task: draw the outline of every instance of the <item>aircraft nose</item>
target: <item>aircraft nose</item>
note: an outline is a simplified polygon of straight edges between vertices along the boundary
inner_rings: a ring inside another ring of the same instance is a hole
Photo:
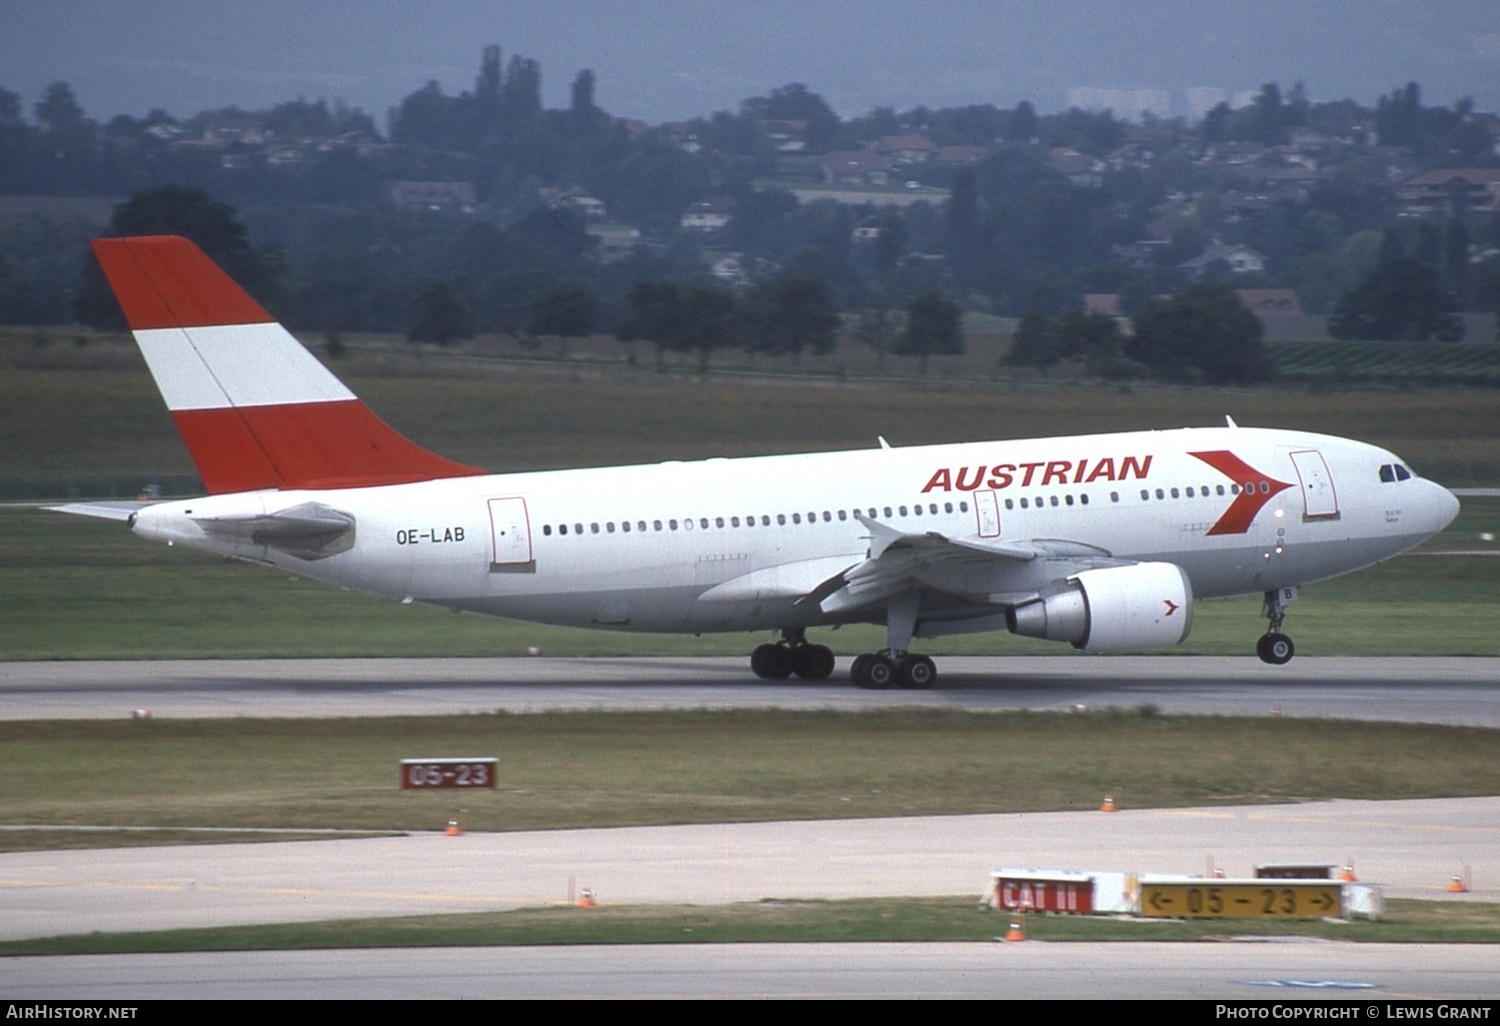
[[[1432,533],[1436,534],[1451,524],[1460,510],[1460,502],[1452,492],[1435,482],[1429,482],[1430,490],[1427,506],[1432,518]]]

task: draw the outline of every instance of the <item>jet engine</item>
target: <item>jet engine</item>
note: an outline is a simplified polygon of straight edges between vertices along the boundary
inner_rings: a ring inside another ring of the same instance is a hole
[[[1106,652],[1169,647],[1186,639],[1191,627],[1193,598],[1190,580],[1180,567],[1163,561],[1083,571],[1062,581],[1013,606],[1006,614],[1008,629],[1015,634],[1068,642],[1081,651]]]

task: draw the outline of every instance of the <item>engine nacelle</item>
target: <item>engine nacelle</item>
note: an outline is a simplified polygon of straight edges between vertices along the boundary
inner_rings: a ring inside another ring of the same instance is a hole
[[[1157,562],[1083,571],[1009,609],[1006,623],[1013,634],[1070,642],[1075,648],[1092,653],[1171,647],[1186,639],[1191,628],[1193,603],[1192,588],[1185,572],[1173,563]]]

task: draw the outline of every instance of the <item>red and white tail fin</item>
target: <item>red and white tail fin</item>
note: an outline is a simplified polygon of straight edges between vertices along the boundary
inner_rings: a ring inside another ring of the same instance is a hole
[[[338,488],[403,483],[484,473],[424,450],[386,425],[193,243],[175,235],[95,240],[92,246],[208,491],[214,494],[273,488]]]

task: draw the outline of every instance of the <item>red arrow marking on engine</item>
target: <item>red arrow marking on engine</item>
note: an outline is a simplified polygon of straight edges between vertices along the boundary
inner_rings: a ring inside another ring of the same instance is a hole
[[[1271,498],[1290,487],[1290,483],[1276,480],[1251,467],[1228,450],[1189,453],[1228,477],[1243,489],[1218,521],[1205,533],[1209,536],[1246,533],[1257,514]]]
[[[1175,613],[1180,606],[1169,599],[1163,599],[1167,607],[1166,617],[1169,617]]]

